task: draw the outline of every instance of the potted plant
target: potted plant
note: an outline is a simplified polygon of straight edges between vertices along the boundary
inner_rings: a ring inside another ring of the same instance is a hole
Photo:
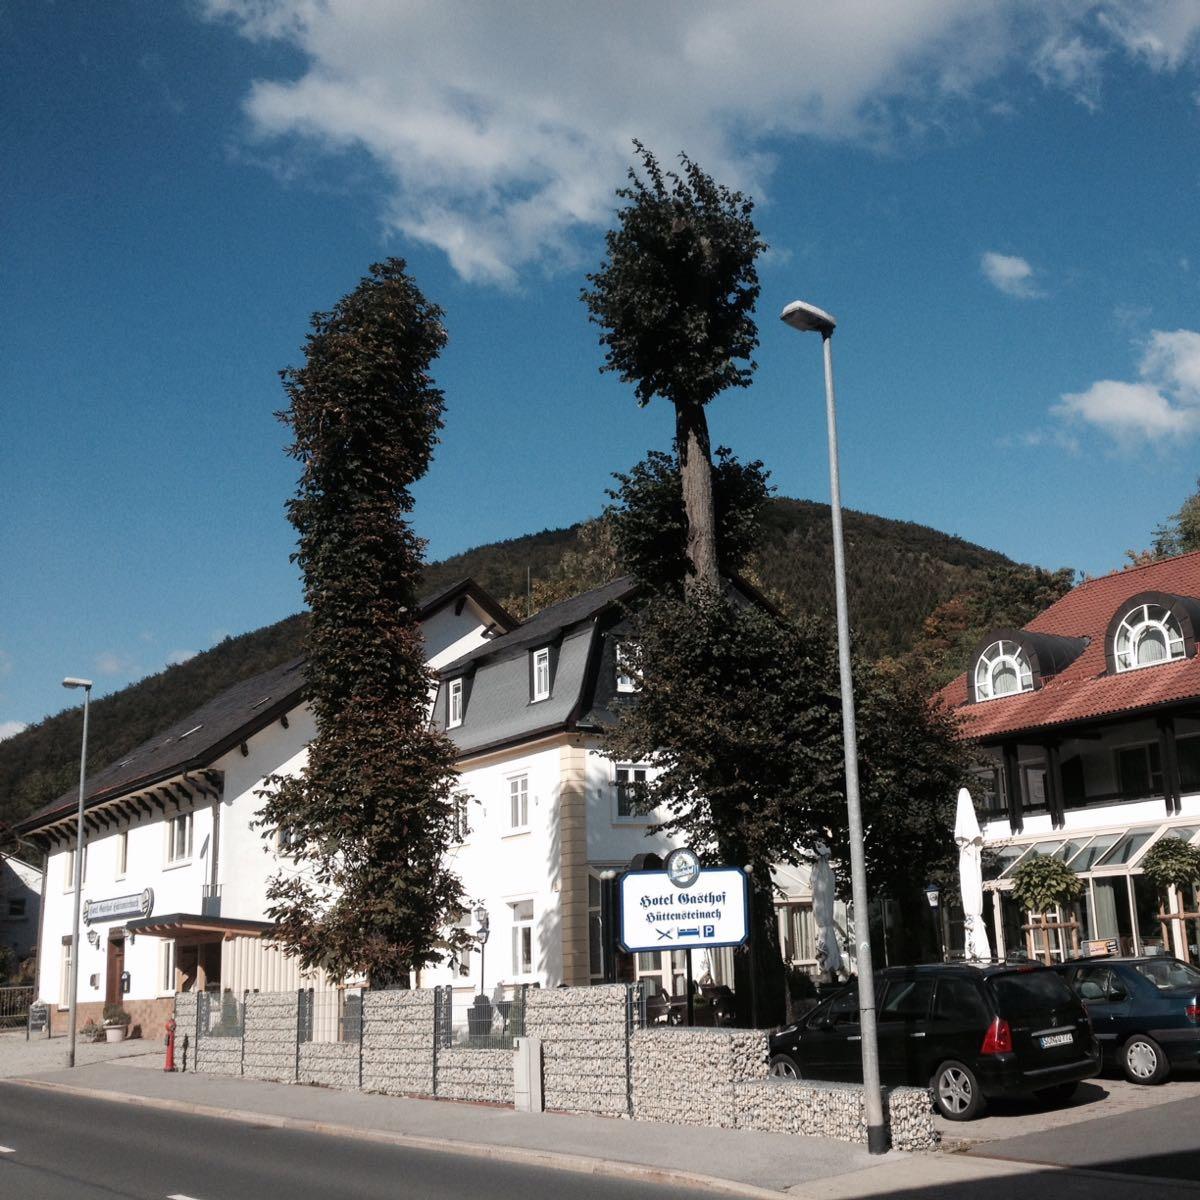
[[[106,1041],[111,1042],[118,1042],[124,1040],[132,1019],[130,1015],[119,1003],[111,1002],[105,1004],[103,1012],[103,1024]]]
[[[1032,949],[1033,931],[1039,924],[1045,939],[1043,954],[1046,965],[1051,963],[1050,929],[1054,927],[1046,915],[1049,910],[1069,903],[1082,893],[1082,881],[1061,859],[1053,856],[1033,855],[1014,871],[1012,893],[1017,902],[1031,914],[1030,939]],[[1071,926],[1077,936],[1077,928],[1072,921]]]
[[[89,1018],[80,1030],[80,1039],[85,1042],[95,1043],[104,1040],[104,1031],[101,1027],[97,1025],[93,1019]]]
[[[1184,920],[1184,894],[1187,888],[1200,878],[1200,850],[1189,845],[1179,837],[1165,836],[1153,845],[1143,859],[1141,865],[1145,875],[1160,892],[1160,920],[1162,924],[1164,945],[1170,946],[1170,938],[1166,917]],[[1170,887],[1175,887],[1179,896],[1179,913],[1172,913],[1169,898]],[[1188,957],[1188,939],[1185,935],[1182,939],[1184,955]]]

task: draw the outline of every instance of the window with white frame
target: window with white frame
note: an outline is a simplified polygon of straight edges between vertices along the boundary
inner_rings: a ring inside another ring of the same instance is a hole
[[[532,899],[509,903],[512,916],[512,968],[514,975],[525,976],[533,973],[533,932],[534,904]]]
[[[1186,652],[1183,634],[1178,622],[1168,609],[1158,604],[1139,604],[1123,617],[1114,637],[1113,651],[1116,670],[1122,672],[1184,658]]]
[[[470,798],[467,793],[461,792],[452,797],[453,813],[453,827],[452,832],[453,840],[458,843],[463,843],[470,834],[469,815],[469,806]]]
[[[816,946],[816,928],[811,903],[788,903],[777,906],[777,915],[779,920],[783,958],[789,964],[813,964],[817,963]]]
[[[633,643],[625,642],[618,642],[615,649],[616,691],[620,693],[632,693],[638,691],[640,686],[635,667],[638,649]]]
[[[299,842],[299,832],[295,826],[287,825],[278,828],[276,832],[276,850],[283,855],[290,855],[295,847]]]
[[[532,673],[532,690],[531,701],[536,702],[548,699],[550,695],[550,651],[548,647],[544,647],[533,652]]]
[[[618,764],[615,769],[616,817],[620,819],[634,819],[645,814],[639,808],[639,803],[644,793],[648,768],[641,764]]]
[[[193,847],[193,814],[189,812],[176,815],[167,823],[168,836],[167,859],[168,863],[184,862],[191,858]]]
[[[159,946],[159,972],[158,989],[161,994],[167,994],[174,993],[176,989],[175,966],[175,944],[173,940],[161,938]]]
[[[979,657],[975,670],[975,691],[977,700],[987,700],[1033,690],[1032,670],[1022,649],[1015,641],[999,640],[987,647]]]
[[[64,889],[68,893],[74,890],[74,877],[76,848],[71,848],[64,853],[64,860],[65,874]],[[82,870],[81,878],[84,883],[87,879],[88,855],[89,846],[85,844],[83,853]]]
[[[453,728],[461,725],[463,720],[463,679],[459,678],[449,681],[447,695],[447,728]]]
[[[68,1008],[70,1003],[70,981],[72,962],[72,943],[70,937],[63,937],[60,964],[60,985],[59,1008]]]
[[[529,793],[528,776],[523,774],[509,778],[509,818],[508,825],[509,831],[522,831],[529,828]]]
[[[128,831],[123,831],[117,836],[116,853],[116,878],[121,879],[126,875],[128,859]]]

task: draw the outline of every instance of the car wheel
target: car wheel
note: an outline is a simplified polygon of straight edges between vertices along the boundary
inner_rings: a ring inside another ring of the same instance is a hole
[[[1070,1100],[1076,1093],[1078,1086],[1078,1082],[1068,1082],[1036,1090],[1034,1095],[1041,1102],[1052,1105],[1063,1104]]]
[[[938,1111],[950,1121],[965,1121],[974,1119],[983,1113],[986,1103],[975,1075],[965,1064],[955,1061],[949,1061],[939,1066],[930,1084]]]
[[[795,1080],[802,1078],[799,1066],[793,1058],[785,1054],[777,1054],[771,1057],[769,1067],[769,1073],[772,1077]]]
[[[1168,1075],[1168,1063],[1165,1055],[1158,1043],[1146,1035],[1138,1034],[1130,1038],[1123,1046],[1121,1052],[1121,1065],[1126,1078],[1133,1083],[1148,1085],[1160,1084]]]

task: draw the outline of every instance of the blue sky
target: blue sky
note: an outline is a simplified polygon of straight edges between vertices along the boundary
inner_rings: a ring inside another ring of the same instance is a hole
[[[63,674],[92,675],[101,695],[220,640],[295,612],[302,602],[283,505],[292,488],[277,370],[298,361],[309,316],[351,288],[372,261],[397,253],[446,314],[451,342],[436,372],[449,401],[446,431],[414,517],[432,557],[596,514],[609,476],[671,437],[665,406],[637,409],[627,388],[597,371],[602,357],[577,293],[597,261],[635,135],[666,159],[684,149],[719,177],[754,194],[770,253],[762,264],[760,365],[753,388],[717,399],[709,412],[715,438],[767,463],[782,494],[826,498],[819,343],[778,325],[782,305],[799,296],[833,311],[846,504],[929,524],[1031,562],[1109,571],[1195,488],[1200,430],[1200,9],[1193,3],[965,2],[758,3],[444,5],[380,0],[210,0],[176,4],[109,0],[104,6],[0,1],[0,150],[7,168],[0,196],[0,396],[3,400],[0,626],[0,735],[64,707]]]

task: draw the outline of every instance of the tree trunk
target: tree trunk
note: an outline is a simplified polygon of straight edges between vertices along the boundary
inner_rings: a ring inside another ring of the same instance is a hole
[[[720,582],[717,554],[709,436],[704,406],[696,401],[684,401],[676,404],[676,448],[680,463],[681,485],[688,526],[686,551],[693,572],[685,581],[685,590],[689,592],[699,585],[718,589]]]

